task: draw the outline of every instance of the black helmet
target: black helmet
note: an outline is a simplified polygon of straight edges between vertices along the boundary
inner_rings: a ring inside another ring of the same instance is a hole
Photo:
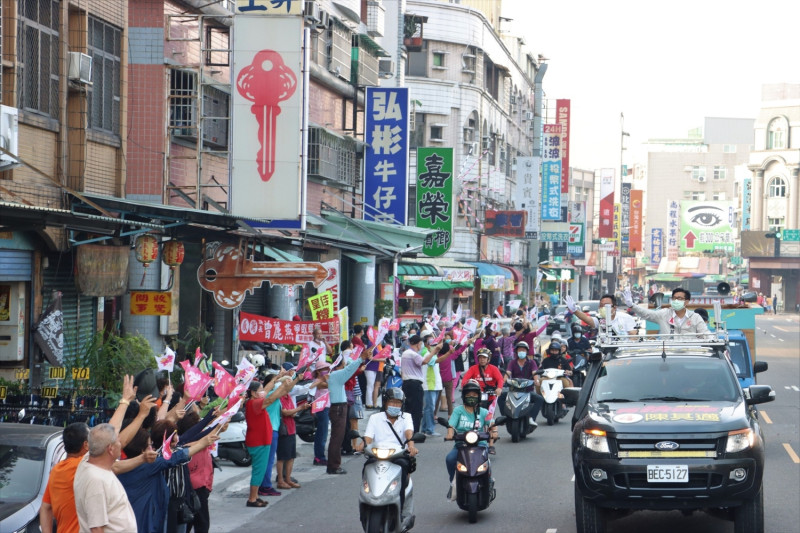
[[[462,402],[468,392],[475,392],[480,396],[482,392],[480,386],[476,380],[470,380],[462,386],[461,397],[462,395]]]
[[[521,347],[527,349],[525,350],[529,350],[530,349],[528,343],[525,341],[520,341],[515,344],[514,348],[517,349]]]
[[[579,333],[583,334],[584,332],[584,328],[579,324],[574,324],[572,327],[572,334]]]
[[[404,404],[405,397],[404,393],[401,388],[397,387],[393,387],[385,390],[383,398],[383,405],[384,411],[388,404],[388,400],[399,400],[402,402],[401,409]]]
[[[548,354],[555,355],[560,354],[561,350],[562,347],[560,342],[556,341],[552,341],[549,346],[547,350]]]

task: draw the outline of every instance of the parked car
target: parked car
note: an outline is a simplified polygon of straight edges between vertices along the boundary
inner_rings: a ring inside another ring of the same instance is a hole
[[[0,423],[0,523],[2,532],[27,533],[40,533],[39,514],[40,506],[52,467],[66,456],[62,441],[63,428],[51,426],[11,423]]]

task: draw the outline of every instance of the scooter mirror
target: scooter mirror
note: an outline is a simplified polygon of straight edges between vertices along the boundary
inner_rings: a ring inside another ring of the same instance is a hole
[[[499,416],[494,420],[494,424],[493,425],[501,426],[505,424],[507,419],[505,416]]]
[[[449,427],[449,423],[447,419],[443,417],[437,417],[437,423],[445,427]]]
[[[410,440],[416,443],[424,443],[426,440],[426,436],[424,433],[418,432],[414,434]]]

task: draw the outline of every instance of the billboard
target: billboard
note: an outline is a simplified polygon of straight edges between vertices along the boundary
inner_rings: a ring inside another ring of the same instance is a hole
[[[732,227],[734,212],[734,207],[731,201],[681,201],[680,206],[680,239],[679,244],[681,252],[699,252],[721,250],[733,253],[735,249],[734,235]]]
[[[409,93],[408,88],[393,88],[367,87],[365,101],[365,139],[367,144],[364,157],[364,219],[374,221],[405,225],[407,220],[408,198],[407,192],[408,186]]]
[[[543,126],[542,173],[542,220],[555,221],[561,221],[561,184],[562,174],[561,151],[561,124],[548,124]]]
[[[505,211],[487,210],[485,214],[485,231],[486,235],[513,237],[525,237],[525,226],[527,211]]]
[[[517,157],[517,185],[515,199],[515,207],[526,211],[525,232],[525,237],[531,239],[537,239],[540,228],[539,177],[540,159],[537,157]]]
[[[562,166],[561,189],[561,193],[569,193],[569,153],[570,116],[571,110],[571,103],[569,99],[557,99],[556,102],[558,123],[561,127],[561,156]]]
[[[630,193],[629,246],[631,252],[643,251],[642,240],[642,224],[643,202],[643,190],[631,190]]]
[[[613,220],[614,198],[614,169],[600,169],[600,207],[598,236],[601,238],[607,238],[609,239],[613,237]]]
[[[416,223],[417,227],[437,230],[426,236],[423,246],[423,253],[428,256],[435,257],[443,255],[450,247],[452,243],[453,209],[453,148],[442,148],[418,147],[417,152],[417,198]]]
[[[743,181],[742,194],[741,227],[742,232],[750,230],[751,222],[752,187],[752,178],[747,177]]]
[[[251,226],[300,229],[304,186],[301,161],[304,80],[302,68],[303,60],[302,42],[304,22],[302,16],[265,16],[275,14],[274,10],[248,10],[249,4],[238,6],[241,13],[235,16],[233,39],[233,64],[231,166],[230,182],[231,214],[252,219],[269,219]]]

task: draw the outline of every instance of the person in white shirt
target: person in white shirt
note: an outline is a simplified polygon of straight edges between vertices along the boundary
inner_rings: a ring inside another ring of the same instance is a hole
[[[580,319],[587,324],[592,325],[595,329],[599,328],[601,323],[608,322],[613,334],[618,335],[637,335],[638,331],[636,325],[635,319],[626,313],[617,310],[617,301],[615,296],[611,294],[606,294],[601,297],[599,302],[598,317],[593,317],[577,308],[576,304],[570,295],[566,295],[565,302],[569,310]],[[606,314],[605,305],[611,305],[611,315],[610,319],[604,315]]]
[[[700,315],[686,308],[686,304],[691,300],[691,294],[687,289],[677,288],[672,291],[670,308],[651,310],[634,304],[630,290],[625,290],[623,294],[626,303],[636,315],[658,324],[661,334],[709,334],[708,326]]]
[[[321,362],[325,362],[327,355],[331,352],[323,337],[321,328],[317,327],[313,331],[313,340],[308,343],[309,349],[311,353],[311,360],[314,361],[310,369],[312,371],[316,370],[316,363]]]

